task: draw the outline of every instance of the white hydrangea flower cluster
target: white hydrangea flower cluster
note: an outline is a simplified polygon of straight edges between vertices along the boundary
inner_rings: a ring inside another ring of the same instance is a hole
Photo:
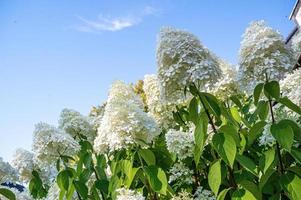
[[[49,183],[54,179],[57,172],[55,166],[49,165],[39,167],[37,161],[36,163],[35,157],[33,153],[27,150],[20,148],[19,149],[18,148],[13,156],[12,165],[16,170],[17,170],[19,175],[19,179],[21,182],[28,183],[32,178],[32,171],[35,170],[40,172],[40,176],[43,182],[45,183]]]
[[[259,141],[259,145],[262,146],[270,147],[274,145],[276,140],[275,139],[271,133],[270,130],[270,126],[271,128],[272,123],[268,123],[264,128],[263,133],[258,139]]]
[[[24,182],[28,182],[31,180],[32,176],[32,172],[35,168],[34,163],[34,155],[33,153],[21,148],[18,148],[13,156],[12,165],[19,173],[19,175],[20,181]]]
[[[11,182],[15,182],[19,180],[17,171],[7,162],[4,161],[2,157],[0,157],[0,183]]]
[[[98,129],[98,134],[94,142],[94,147],[97,152],[102,153],[106,152],[107,150],[112,151],[128,147],[129,145],[136,144],[143,146],[147,144],[151,143],[155,136],[156,136],[160,133],[156,123],[154,119],[148,114],[143,111],[143,104],[141,100],[138,95],[134,93],[134,91],[132,87],[120,81],[116,81],[112,86],[110,90],[109,95],[105,109],[104,115],[101,121],[101,123]]]
[[[23,189],[25,190],[21,192],[14,188],[0,187],[1,188],[6,188],[13,192],[15,194],[16,198],[16,200],[34,200],[34,199],[30,194],[30,193],[27,189]],[[10,200],[8,199],[0,194],[0,199],[3,200]]]
[[[217,97],[222,100],[225,100],[231,96],[231,95],[239,93],[239,87],[237,81],[237,72],[235,68],[226,62],[222,60],[220,60],[219,63],[219,65],[222,71],[222,76],[214,85],[214,87],[211,92]]]
[[[216,200],[216,199],[212,191],[204,189],[201,185],[200,187],[198,187],[194,195],[194,200]]]
[[[239,54],[239,63],[240,67],[238,76],[239,82],[244,90],[248,93],[252,92],[253,89],[259,81],[260,82],[265,81],[266,78],[265,75],[267,72],[269,79],[274,80],[281,80],[284,76],[285,73],[292,69],[293,65],[292,60],[293,62],[292,52],[285,44],[283,38],[280,33],[267,26],[264,21],[256,21],[251,23],[244,33]]]
[[[192,177],[193,177],[193,170],[189,169],[184,163],[180,162],[174,164],[169,171],[170,174],[169,179],[169,183],[176,182],[174,181],[178,181],[182,184],[188,184],[188,185],[193,183],[194,181]]]
[[[34,136],[32,149],[37,160],[41,165],[41,166],[46,165],[52,164],[57,161],[57,159],[62,155],[74,156],[80,150],[80,146],[77,141],[76,141],[70,135],[59,129],[46,123],[39,122],[41,123],[36,124],[35,129],[33,135]]]
[[[121,188],[117,189],[117,191],[118,194],[116,200],[145,200],[145,198],[142,194],[132,190],[124,188]]]
[[[66,108],[62,110],[59,121],[59,128],[63,129],[65,132],[69,134],[73,137],[77,137],[80,135],[87,137],[87,140],[91,142],[95,139],[96,133],[97,132],[93,129],[93,125],[90,123],[89,118],[82,115],[78,112],[74,110]]]
[[[291,47],[294,53],[294,58],[297,59],[298,59],[299,55],[300,57],[301,51],[301,34],[299,30],[298,33],[294,35],[294,36],[291,41]]]
[[[196,36],[188,32],[168,27],[161,29],[159,36],[157,50],[157,55],[158,77],[162,99],[169,103],[181,103],[186,100],[184,93],[184,87],[194,82],[201,90],[206,91],[220,78],[222,74],[217,61],[207,48],[202,45]]]
[[[148,109],[148,111],[153,117],[156,121],[159,127],[167,129],[171,126],[172,126],[173,120],[172,112],[172,108],[166,104],[161,100],[159,84],[157,76],[153,74],[149,75],[145,75],[144,77],[144,81],[143,88],[146,98],[146,102]]]
[[[190,130],[187,132],[180,131],[172,129],[171,129],[166,133],[165,137],[168,151],[172,153],[176,154],[179,160],[182,160],[188,157],[192,157],[194,152],[194,130]]]
[[[182,191],[178,193],[177,196],[173,196],[171,200],[193,200],[192,195],[186,191]]]
[[[298,70],[294,70],[293,73],[289,74],[287,74],[285,78],[281,81],[280,80],[281,91],[284,93],[281,95],[286,96],[292,101],[299,106],[301,106],[301,69],[296,69]]]
[[[101,121],[102,118],[104,114],[104,110],[106,103],[101,104],[103,105],[97,106],[93,106],[90,111],[89,116],[90,120],[93,125],[93,127],[96,131],[100,125]]]

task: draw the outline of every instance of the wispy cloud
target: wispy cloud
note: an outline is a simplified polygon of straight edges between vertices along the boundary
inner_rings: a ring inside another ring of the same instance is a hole
[[[142,22],[144,17],[152,15],[157,15],[159,10],[155,8],[150,6],[146,6],[143,10],[138,13],[126,16],[118,17],[105,16],[101,14],[98,16],[96,20],[90,20],[85,18],[81,16],[78,16],[78,18],[81,22],[82,24],[78,26],[75,27],[76,30],[83,32],[94,32],[111,31],[113,32],[122,30],[123,29],[131,27],[138,24]]]

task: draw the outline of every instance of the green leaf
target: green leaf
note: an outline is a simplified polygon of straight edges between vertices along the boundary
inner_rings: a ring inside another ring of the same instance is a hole
[[[198,165],[200,157],[203,151],[206,139],[207,134],[208,120],[208,119],[205,113],[203,111],[200,115],[200,119],[196,126],[194,133],[195,143],[194,155],[194,159],[196,166]]]
[[[274,163],[275,159],[275,149],[273,148],[268,150],[267,150],[260,159],[260,168],[262,169],[263,173],[267,173],[266,172],[271,166]]]
[[[269,179],[276,171],[275,169],[269,169],[262,175],[261,176],[259,181],[259,185],[258,185],[260,190],[262,190],[268,181]]]
[[[221,166],[221,161],[219,160],[217,160],[213,162],[209,169],[208,178],[208,182],[211,189],[216,196],[218,195],[218,193],[222,180],[221,173],[222,175]]]
[[[259,101],[257,105],[257,109],[256,109],[255,113],[257,113],[260,119],[264,121],[264,119],[265,121],[269,113],[269,105],[267,101]]]
[[[87,199],[88,197],[88,187],[83,183],[79,181],[74,180],[73,183],[74,186],[76,190],[83,199]]]
[[[239,134],[235,126],[234,126],[230,124],[225,124],[227,125],[224,125],[219,128],[219,132],[226,133],[224,134],[231,135],[235,141],[237,146],[240,146],[240,139],[238,134]]]
[[[198,101],[196,97],[193,97],[190,102],[189,105],[189,117],[191,121],[195,124],[199,123],[198,122],[198,109],[199,111],[198,106],[199,106]]]
[[[254,99],[254,104],[257,105],[259,99],[264,85],[264,83],[259,83],[255,88],[253,93]]]
[[[235,191],[232,195],[231,200],[257,200],[255,196],[249,191],[244,189],[239,189]]]
[[[192,84],[189,86],[189,90],[192,95],[196,97],[198,97],[199,92],[195,85],[196,84]]]
[[[156,166],[148,166],[146,167],[145,168],[145,172],[147,176],[151,187],[154,191],[164,195],[166,195],[167,187],[167,180],[165,172],[160,168]]]
[[[107,176],[105,172],[105,168],[99,166],[95,166],[94,168],[100,179],[107,179]]]
[[[288,168],[287,169],[287,170],[293,172],[294,173],[300,177],[301,177],[301,167],[299,166],[293,166]]]
[[[0,194],[7,198],[9,200],[16,200],[15,194],[10,190],[5,188],[0,188]]]
[[[286,97],[282,97],[284,98],[279,98],[278,101],[279,102],[287,107],[300,115],[301,115],[301,108],[297,105],[295,104],[290,100]]]
[[[227,164],[232,168],[236,156],[236,152],[237,150],[235,141],[232,136],[224,133],[217,133],[216,135],[215,133],[212,140],[214,148],[225,162]]]
[[[133,165],[132,161],[128,160],[123,160],[119,162],[121,163],[120,164],[122,168],[123,173],[127,176],[126,177],[124,181],[126,186],[129,187],[130,187],[133,180],[139,168],[134,168]]]
[[[232,107],[230,110],[231,113],[234,119],[239,123],[241,123],[242,120],[239,112],[237,108],[236,107]]]
[[[201,95],[205,97],[206,100],[209,105],[209,108],[215,116],[219,118],[221,114],[221,109],[220,109],[218,101],[215,96],[212,95],[208,93],[203,93],[205,92],[201,93]]]
[[[301,187],[301,178],[298,176],[290,172],[288,172],[280,178],[280,183],[282,187],[288,194],[291,200],[300,200],[301,198],[300,185]]]
[[[240,108],[241,110],[242,106],[242,105],[240,101],[237,97],[237,96],[234,95],[229,98],[234,102],[234,104]]]
[[[290,154],[294,157],[297,162],[299,162],[300,165],[301,163],[301,152],[300,148],[298,148],[292,147]]]
[[[279,99],[280,95],[280,87],[278,82],[276,81],[272,81],[265,83],[264,88],[265,95],[268,97],[266,98],[268,98],[272,97],[276,99],[276,100]]]
[[[239,185],[240,185],[247,191],[251,192],[252,194],[256,199],[256,200],[260,200],[262,199],[262,195],[257,186],[257,184],[256,186],[253,182],[246,180],[244,180],[240,182]]]
[[[254,125],[251,128],[248,134],[248,144],[250,147],[253,143],[262,133],[266,124],[266,122],[264,121],[260,121],[258,122]]]
[[[69,183],[70,173],[68,170],[64,170],[60,172],[59,171],[59,175],[58,173],[56,180],[57,178],[57,183],[59,187],[61,190],[65,190],[67,191],[69,187]]]
[[[217,198],[217,200],[224,200],[229,190],[231,190],[231,188],[227,188],[227,189],[222,190],[219,194]]]
[[[147,164],[148,165],[154,165],[156,164],[156,160],[155,155],[151,150],[147,149],[140,149],[138,153],[139,153],[139,154],[144,160]]]
[[[280,123],[277,124],[284,124],[282,123],[286,124],[291,127],[294,133],[294,137],[300,144],[301,142],[301,129],[297,123],[291,120],[287,119],[284,119],[278,122]]]
[[[109,181],[107,180],[97,180],[95,183],[96,188],[102,192],[106,194],[108,194],[109,185]]]
[[[91,168],[92,164],[92,154],[91,153],[87,153],[84,155],[83,162],[85,167],[87,168]]]
[[[236,160],[247,170],[256,176],[258,176],[258,170],[256,165],[253,160],[246,156],[237,154],[236,156]]]
[[[290,151],[293,143],[294,135],[292,128],[288,125],[284,123],[279,124],[279,123],[277,124],[272,124],[271,128],[270,129],[271,132],[274,137],[281,146],[287,150]]]
[[[84,169],[80,175],[79,176],[79,180],[84,183],[86,183],[89,179],[93,172],[91,169]]]

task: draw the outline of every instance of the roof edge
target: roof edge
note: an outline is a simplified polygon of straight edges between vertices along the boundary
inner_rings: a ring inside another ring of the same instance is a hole
[[[289,17],[290,21],[293,17],[297,8],[299,3],[300,3],[300,0],[297,0],[290,15]]]

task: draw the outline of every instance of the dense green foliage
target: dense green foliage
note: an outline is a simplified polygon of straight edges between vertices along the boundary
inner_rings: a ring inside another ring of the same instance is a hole
[[[99,155],[94,152],[91,143],[82,135],[78,134],[77,140],[80,140],[81,149],[76,157],[61,156],[57,163],[58,174],[56,180],[60,190],[60,199],[72,199],[75,191],[78,199],[91,199],[95,200],[116,198],[116,189],[124,187],[141,191],[147,199],[169,199],[182,190],[194,191],[200,186],[211,190],[219,200],[226,199],[288,199],[297,200],[301,199],[300,187],[301,183],[301,152],[300,148],[301,136],[301,129],[297,123],[289,119],[275,119],[275,112],[284,106],[300,115],[301,109],[285,97],[281,96],[279,84],[275,81],[269,81],[258,84],[254,90],[253,96],[247,98],[242,95],[232,96],[223,103],[211,94],[199,91],[193,84],[184,91],[192,93],[192,98],[187,106],[177,108],[178,111],[174,113],[174,119],[177,123],[178,128],[187,129],[188,123],[195,123],[195,140],[194,157],[185,159],[185,164],[194,170],[193,184],[180,186],[175,183],[168,183],[169,170],[177,158],[167,150],[163,131],[150,148],[144,149],[138,146],[129,149],[111,153]],[[272,119],[272,124],[270,128],[271,133],[276,140],[275,144],[270,146],[259,146],[258,140],[266,126],[268,117]],[[37,172],[33,172],[34,177],[30,183],[30,189],[33,197],[43,197],[47,188],[43,186]],[[213,134],[212,139],[208,140],[208,128],[212,128]],[[112,171],[109,178],[105,171],[108,165]],[[11,194],[7,191],[0,191],[8,196]]]

